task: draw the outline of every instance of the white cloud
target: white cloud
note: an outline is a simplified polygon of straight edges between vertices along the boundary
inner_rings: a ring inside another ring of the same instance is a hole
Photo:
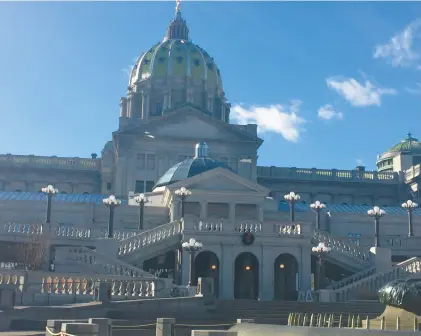
[[[421,19],[417,19],[411,23],[402,31],[391,37],[388,43],[375,46],[373,57],[377,59],[381,58],[396,67],[410,66],[421,57]]]
[[[231,118],[241,124],[254,123],[258,125],[258,132],[261,133],[271,133],[269,132],[280,134],[287,140],[292,142],[296,142],[299,140],[300,132],[303,132],[302,125],[307,121],[298,115],[300,109],[301,101],[296,100],[291,102],[289,106],[277,104],[276,105],[262,106],[253,105],[247,108],[243,105],[234,105],[231,110]]]
[[[405,89],[408,93],[417,95],[421,95],[421,83],[416,83],[416,87],[410,88],[411,87],[406,87]]]
[[[337,78],[331,77],[326,80],[328,87],[334,90],[350,103],[352,105],[356,107],[379,106],[381,105],[381,99],[383,95],[394,95],[398,93],[395,89],[387,88],[380,88],[376,86],[367,79],[363,84],[352,78]]]
[[[356,162],[357,166],[364,166],[364,163],[362,159],[356,159]]]
[[[321,106],[318,110],[318,117],[321,119],[328,120],[335,119],[343,119],[343,115],[342,112],[335,111],[335,110],[331,104],[327,104],[323,106]]]
[[[131,65],[130,65],[126,67],[121,69],[122,72],[126,74],[129,79],[131,74],[131,73],[134,66],[135,65],[138,58],[139,57],[134,57],[132,61]]]

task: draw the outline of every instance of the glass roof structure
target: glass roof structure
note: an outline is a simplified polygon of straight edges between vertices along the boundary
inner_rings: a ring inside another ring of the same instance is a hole
[[[366,214],[368,210],[372,209],[374,206],[358,205],[332,204],[328,205],[326,204],[325,212],[329,211],[333,213],[362,213]],[[385,214],[398,215],[407,215],[407,211],[400,207],[394,206],[396,207],[380,207],[387,212]],[[313,212],[309,204],[301,203],[295,203],[295,212]],[[278,208],[281,212],[288,212],[290,208],[289,207],[289,203],[285,201],[280,201]],[[413,216],[421,216],[421,209],[419,207],[413,211]]]
[[[54,196],[54,202],[82,203],[99,204],[103,204],[103,199],[108,197],[110,195],[92,194],[64,194],[59,193]],[[25,200],[42,201],[46,199],[45,193],[40,192],[0,192],[0,201],[4,200],[27,201]],[[123,204],[127,204],[127,200],[121,200]]]

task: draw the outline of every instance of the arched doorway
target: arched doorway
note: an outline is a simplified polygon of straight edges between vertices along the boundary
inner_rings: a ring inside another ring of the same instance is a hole
[[[290,254],[286,253],[278,256],[274,263],[274,294],[275,300],[279,300],[296,301],[298,296],[298,263],[295,257]]]
[[[259,295],[259,262],[256,256],[249,252],[244,252],[239,254],[235,260],[234,272],[234,299],[246,299],[257,300]]]
[[[202,251],[195,257],[194,266],[195,273],[194,276],[195,282],[194,280],[194,285],[197,285],[197,278],[203,277],[212,278],[214,282],[214,293],[217,298],[219,294],[219,260],[216,254],[210,251]]]

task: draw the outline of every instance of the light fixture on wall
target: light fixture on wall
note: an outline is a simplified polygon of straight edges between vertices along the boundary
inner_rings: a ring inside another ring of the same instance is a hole
[[[214,270],[218,269],[217,268],[217,267],[214,263],[212,266],[211,264],[211,269]]]
[[[285,265],[281,263],[280,266],[279,264],[280,269],[284,269],[285,267]]]
[[[251,266],[247,265],[246,264],[245,269],[246,271],[250,271],[251,270]]]

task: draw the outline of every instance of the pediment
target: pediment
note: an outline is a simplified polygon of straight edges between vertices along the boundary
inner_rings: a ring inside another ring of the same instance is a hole
[[[171,190],[183,186],[190,189],[202,192],[224,192],[236,194],[256,194],[264,196],[269,194],[270,190],[250,180],[244,178],[223,168],[217,168],[176,183],[171,186]]]
[[[149,120],[122,132],[126,134],[143,134],[147,133],[155,136],[173,138],[187,138],[207,140],[248,141],[255,141],[261,143],[261,139],[240,129],[239,127],[222,122],[214,119],[210,116],[190,106],[185,106],[173,111],[167,115]]]

